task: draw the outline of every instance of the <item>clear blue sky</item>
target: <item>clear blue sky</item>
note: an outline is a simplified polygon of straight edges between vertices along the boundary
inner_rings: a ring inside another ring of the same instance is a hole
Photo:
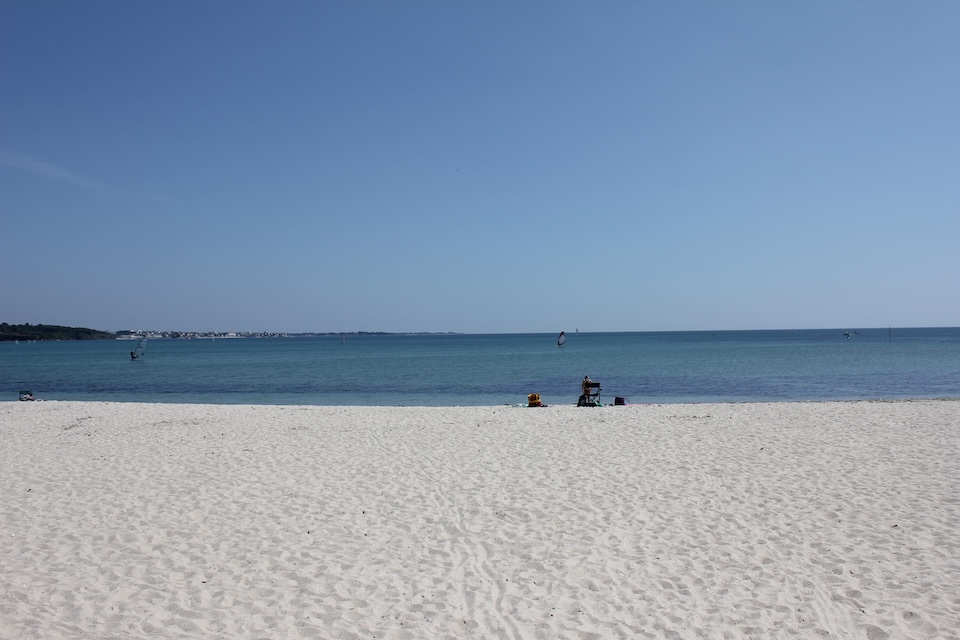
[[[630,2],[116,2],[2,2],[0,19],[0,320],[119,329],[278,331],[396,331],[519,332],[919,326],[960,326],[960,1]]]

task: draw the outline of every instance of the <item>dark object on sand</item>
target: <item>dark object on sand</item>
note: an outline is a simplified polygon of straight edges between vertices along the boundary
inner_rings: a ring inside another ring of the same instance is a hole
[[[601,389],[600,383],[587,380],[586,378],[582,385],[582,390],[583,392],[579,398],[577,406],[601,406],[599,399]]]

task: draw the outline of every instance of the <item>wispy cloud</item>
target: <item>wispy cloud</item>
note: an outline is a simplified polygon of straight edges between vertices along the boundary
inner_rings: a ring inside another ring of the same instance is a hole
[[[0,151],[0,165],[4,165],[74,185],[81,188],[96,191],[107,191],[104,186],[66,169],[54,163],[35,156],[18,154]]]

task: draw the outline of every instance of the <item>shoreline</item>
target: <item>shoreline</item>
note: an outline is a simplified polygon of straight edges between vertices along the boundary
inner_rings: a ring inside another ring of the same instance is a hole
[[[198,404],[60,401],[0,403],[0,536],[0,637],[306,638],[619,638],[782,637],[957,638],[960,621],[960,401],[953,398],[742,403],[632,404],[605,411],[562,404],[520,412],[515,405],[442,407]]]
[[[554,401],[539,407],[530,407],[524,402],[493,404],[426,405],[408,404],[317,404],[244,402],[200,402],[123,400],[109,399],[105,400],[49,399],[38,397],[31,401],[36,403],[127,405],[179,407],[226,407],[271,408],[277,409],[288,408],[397,409],[468,409],[539,408],[620,409],[632,407],[667,407],[729,405],[733,406],[756,405],[824,404],[949,402],[960,402],[960,396],[933,396],[927,397],[847,398],[821,399],[761,400],[686,401],[668,402],[661,401],[639,402],[627,402],[621,406],[611,402],[605,402],[597,407],[578,407],[576,400],[559,404]],[[16,397],[0,400],[0,407],[9,404],[21,404]]]

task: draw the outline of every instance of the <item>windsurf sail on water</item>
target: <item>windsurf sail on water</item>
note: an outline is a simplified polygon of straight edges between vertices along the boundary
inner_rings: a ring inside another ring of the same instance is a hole
[[[133,360],[138,360],[143,356],[145,351],[146,336],[139,341],[135,350],[130,352],[131,358]]]
[[[561,331],[558,337],[558,341],[557,342],[558,346],[562,346],[565,342],[566,338],[565,337],[565,332]]]

